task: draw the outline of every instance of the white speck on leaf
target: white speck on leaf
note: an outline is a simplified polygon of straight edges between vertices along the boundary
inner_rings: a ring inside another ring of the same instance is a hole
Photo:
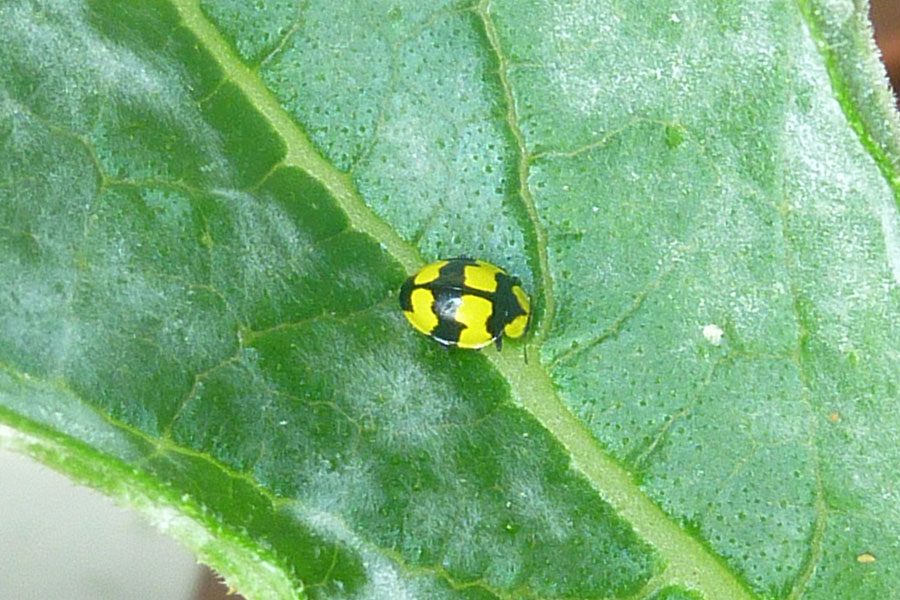
[[[724,332],[720,327],[714,324],[710,324],[703,327],[702,332],[705,339],[710,343],[714,345],[720,345]]]

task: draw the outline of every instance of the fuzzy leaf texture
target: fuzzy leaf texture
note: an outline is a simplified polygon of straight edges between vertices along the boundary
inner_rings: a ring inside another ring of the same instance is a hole
[[[900,242],[897,123],[862,3],[851,0],[498,0],[443,2],[5,0],[0,9],[0,440],[137,509],[182,541],[251,599],[783,599],[828,600],[893,597],[900,581],[900,368]],[[447,351],[409,327],[396,303],[405,276],[431,260],[463,254],[489,260],[520,276],[534,300],[535,316],[529,336],[497,351]]]

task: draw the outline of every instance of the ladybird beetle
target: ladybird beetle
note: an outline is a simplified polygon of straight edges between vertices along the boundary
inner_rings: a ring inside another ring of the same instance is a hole
[[[399,300],[405,315],[414,328],[446,346],[475,349],[481,348],[494,341],[499,352],[504,335],[517,339],[525,333],[530,315],[529,300],[518,278],[512,277],[504,270],[490,263],[462,256],[457,258],[441,260],[427,265],[405,281],[400,289]]]

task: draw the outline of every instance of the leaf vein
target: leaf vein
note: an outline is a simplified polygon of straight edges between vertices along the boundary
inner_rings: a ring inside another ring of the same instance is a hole
[[[538,346],[550,332],[555,311],[555,299],[549,265],[547,233],[541,224],[535,201],[528,185],[530,164],[532,156],[529,150],[519,121],[513,88],[509,75],[509,59],[503,52],[499,35],[490,12],[490,0],[481,0],[475,8],[475,12],[482,21],[486,38],[497,62],[499,79],[503,94],[503,100],[506,106],[506,120],[507,126],[516,142],[519,158],[517,166],[519,185],[518,193],[532,227],[537,258],[538,281],[540,285],[539,301],[542,305],[542,312],[535,311],[535,315],[538,320],[533,337],[533,343]]]

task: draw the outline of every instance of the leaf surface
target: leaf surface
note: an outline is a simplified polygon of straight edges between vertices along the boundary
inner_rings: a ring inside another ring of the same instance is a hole
[[[145,512],[223,573],[249,598],[602,598],[709,599],[889,597],[897,582],[898,340],[900,261],[897,209],[897,125],[863,11],[849,1],[491,2],[478,3],[98,2],[5,2],[0,46],[0,418],[3,441]],[[407,275],[429,260],[462,254],[487,259],[519,275],[535,300],[535,318],[527,340],[482,352],[446,351],[409,329],[397,306],[396,290]]]

